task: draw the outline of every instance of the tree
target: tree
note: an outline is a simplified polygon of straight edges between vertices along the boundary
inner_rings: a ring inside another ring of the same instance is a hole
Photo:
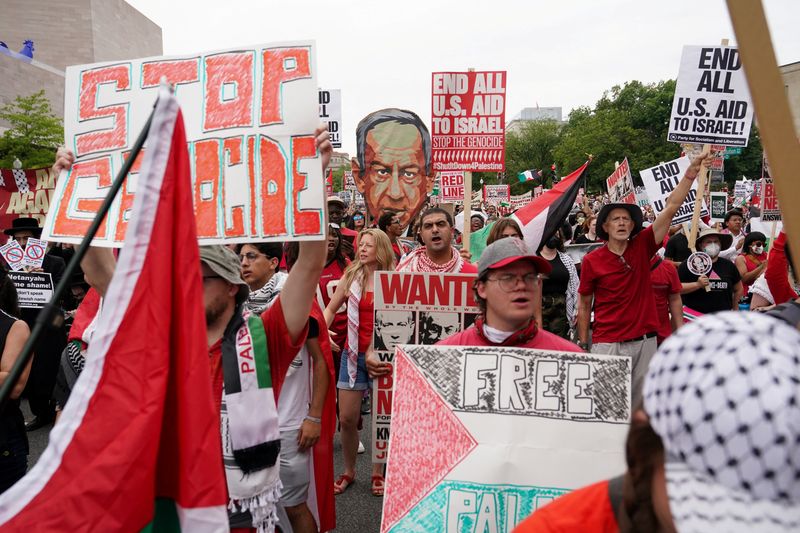
[[[11,168],[15,158],[19,158],[25,168],[33,168],[51,165],[54,160],[56,148],[63,142],[64,136],[62,121],[53,115],[51,106],[45,95],[44,89],[27,97],[19,96],[12,102],[0,108],[0,118],[8,122],[10,126],[0,138],[0,168]]]

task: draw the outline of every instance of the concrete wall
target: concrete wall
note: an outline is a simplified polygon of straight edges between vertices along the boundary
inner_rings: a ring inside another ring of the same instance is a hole
[[[794,119],[795,130],[800,136],[800,62],[796,62],[791,64],[785,65],[780,67],[789,103]]]
[[[160,27],[132,7],[123,0],[91,0],[94,58],[94,62],[110,61],[163,55],[162,31]]]
[[[43,89],[51,104],[53,112],[56,116],[63,116],[63,105],[64,77],[52,69],[33,63],[27,63],[0,53],[0,107],[11,102],[18,96],[28,96]],[[8,124],[0,122],[0,131]]]

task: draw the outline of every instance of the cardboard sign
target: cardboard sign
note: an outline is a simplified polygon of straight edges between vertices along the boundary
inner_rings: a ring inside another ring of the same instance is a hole
[[[80,243],[110,185],[149,116],[162,78],[174,85],[186,130],[194,189],[194,208],[200,244],[324,239],[326,235],[324,215],[325,193],[322,170],[313,134],[319,122],[314,43],[310,42],[272,44],[175,57],[158,57],[69,67],[66,72],[65,107],[65,139],[77,158],[71,170],[59,177],[53,203],[44,225],[43,240]],[[102,246],[119,246],[123,240],[136,188],[136,178],[142,158],[141,153],[93,243]]]
[[[636,200],[633,182],[627,157],[623,161],[607,179],[607,189],[612,203],[622,203],[635,204]]]
[[[669,125],[668,140],[674,142],[687,142],[705,144],[717,144],[729,146],[747,146],[753,115],[749,91],[737,48],[721,46],[684,46]]]
[[[331,143],[334,148],[341,148],[342,144],[341,101],[341,90],[337,89],[333,90],[327,90],[319,89],[319,116],[321,120],[327,124]]]
[[[726,192],[710,192],[710,218],[712,223],[717,222],[722,222],[727,211],[727,201],[728,197]]]
[[[512,210],[518,209],[530,203],[533,197],[532,191],[527,191],[526,193],[519,195],[512,195],[510,198],[510,206]]]
[[[477,171],[504,171],[506,71],[487,72],[436,72],[432,74],[432,146],[433,168],[437,171],[454,170]]]
[[[49,168],[38,168],[36,169],[0,169],[0,229],[10,228],[14,219],[22,217],[28,217],[35,218],[40,226],[44,223],[55,189],[57,174]]]
[[[782,221],[782,216],[778,200],[778,196],[774,184],[767,159],[765,154],[763,158],[762,174],[762,178],[760,190],[761,210],[761,220],[765,222]]]
[[[685,156],[641,171],[639,172],[656,216],[665,208],[667,198],[683,177],[690,164],[689,158]],[[672,220],[671,225],[679,224],[691,220],[694,209],[694,203],[697,192],[697,180],[694,180],[690,191],[683,203],[676,213]],[[708,211],[704,201],[700,216],[708,216]]]
[[[498,347],[405,346],[397,350],[395,370],[394,413],[381,532],[427,531],[446,532],[469,531],[507,533],[531,513],[566,492],[615,476],[625,470],[624,451],[630,413],[630,357]]]
[[[449,171],[440,173],[441,186],[440,191],[440,198],[442,202],[463,203],[465,191],[464,188],[464,172],[460,171]]]
[[[26,244],[25,253],[24,265],[31,268],[41,268],[42,266],[47,247],[47,241],[42,240],[31,237],[29,237]]]
[[[22,270],[25,266],[25,253],[23,249],[17,241],[10,238],[7,243],[0,247],[0,254],[12,270],[17,271]]]
[[[51,274],[44,272],[9,272],[8,275],[17,290],[18,301],[21,308],[42,308],[51,300],[53,293],[53,283]]]
[[[472,284],[475,279],[474,275],[378,271],[375,277],[374,308],[375,312],[374,345],[376,356],[383,362],[393,362],[396,347],[402,344],[418,344],[431,345],[471,325],[479,312],[473,298]],[[392,413],[393,376],[389,375],[373,380],[372,437],[373,462],[386,463]]]
[[[503,202],[507,204],[510,202],[510,185],[498,184],[492,184],[490,185],[484,185],[483,192],[484,202],[491,205],[498,206]]]

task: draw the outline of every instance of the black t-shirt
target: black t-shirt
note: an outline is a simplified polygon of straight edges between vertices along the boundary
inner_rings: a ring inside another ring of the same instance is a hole
[[[589,239],[586,234],[583,234],[573,241],[576,244],[589,244],[597,242],[601,242],[600,241],[599,239],[593,240]]]
[[[709,279],[711,291],[707,292],[702,288],[686,294],[682,295],[683,305],[702,313],[710,313],[732,309],[734,288],[741,278],[737,268],[732,262],[720,257],[713,263],[711,272],[707,275]],[[699,276],[692,274],[688,269],[686,260],[678,268],[679,279],[683,283],[689,283],[696,282]]]
[[[543,280],[542,287],[542,293],[551,295],[556,294],[562,295],[566,294],[569,282],[569,273],[558,254],[556,254],[555,258],[548,261],[552,267],[552,271],[547,278]]]
[[[669,239],[665,248],[664,258],[677,262],[685,262],[691,254],[688,244],[688,238],[682,233],[676,233]]]

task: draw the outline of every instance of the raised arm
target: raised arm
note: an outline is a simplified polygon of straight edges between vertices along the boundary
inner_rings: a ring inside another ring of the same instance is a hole
[[[652,224],[655,242],[660,245],[664,238],[675,214],[682,204],[690,191],[693,183],[699,173],[701,166],[710,164],[711,156],[709,152],[694,159],[681,180],[668,197],[665,207],[658,215]]]
[[[327,254],[327,241],[324,239],[319,241],[304,241],[300,243],[298,258],[287,279],[281,293],[280,299],[285,322],[290,336],[294,339],[304,330],[310,314],[312,302],[315,297],[318,283]],[[321,156],[323,173],[329,163],[332,148],[325,125],[316,129],[316,144]]]

